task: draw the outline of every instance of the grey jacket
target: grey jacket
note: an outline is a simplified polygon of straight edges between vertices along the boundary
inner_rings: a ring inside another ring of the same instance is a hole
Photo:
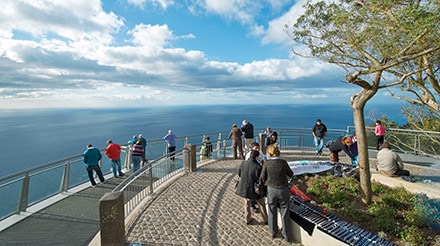
[[[404,166],[403,162],[397,153],[394,152],[390,149],[386,148],[382,148],[377,154],[377,162],[378,160],[377,168],[379,171],[383,171],[391,175],[397,173],[395,172],[399,169],[404,169]]]

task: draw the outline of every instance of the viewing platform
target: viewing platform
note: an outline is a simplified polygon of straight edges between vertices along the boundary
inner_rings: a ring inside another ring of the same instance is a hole
[[[125,230],[126,235],[125,239],[126,245],[302,245],[299,243],[287,243],[279,233],[273,240],[259,213],[252,216],[257,220],[250,225],[246,225],[243,213],[243,199],[234,193],[234,183],[241,160],[226,159],[210,160],[199,164],[195,172],[183,172],[164,183],[147,198],[134,213],[134,223]],[[91,188],[89,184],[82,185],[73,190],[46,200],[42,203],[29,208],[27,212],[7,219],[2,222],[0,237],[1,245],[100,245],[99,234],[100,227],[99,214],[99,201],[103,195],[113,190],[123,179],[119,178],[113,178],[109,175],[104,183]],[[403,186],[413,192],[431,192],[427,195],[439,199],[440,177],[440,171],[423,166],[435,166],[440,165],[440,161],[436,159],[405,154],[401,156],[410,171],[420,170],[418,175],[426,181],[410,183],[398,178],[391,178],[376,174],[372,168],[372,179],[390,185]],[[328,156],[317,156],[311,151],[283,151],[281,157],[289,161],[302,160],[328,160]],[[413,168],[412,165],[422,165],[421,169]],[[369,156],[374,159],[374,150]]]

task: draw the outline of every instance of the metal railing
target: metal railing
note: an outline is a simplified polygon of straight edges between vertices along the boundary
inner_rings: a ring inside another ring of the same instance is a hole
[[[31,206],[53,196],[66,192],[75,187],[89,182],[82,160],[82,155],[77,155],[60,160],[0,178],[0,197],[9,197],[0,204],[0,221],[12,215],[24,212]],[[231,155],[231,142],[227,137],[229,131],[186,136],[177,138],[176,144],[178,149],[174,163],[170,163],[168,158],[167,147],[162,139],[147,141],[146,157],[149,161],[149,165],[142,168],[134,174],[129,176],[126,180],[131,180],[129,185],[125,188],[128,193],[124,195],[129,199],[139,192],[144,192],[143,198],[146,196],[168,179],[182,171],[183,163],[182,159],[183,147],[187,144],[195,144],[199,152],[204,136],[209,136],[213,145],[214,151],[211,157],[215,159]],[[309,128],[272,128],[278,132],[278,142],[282,150],[291,149],[300,149],[313,150],[313,140]],[[402,146],[396,149],[411,151],[416,154],[430,154],[423,144],[426,132],[408,131],[400,131],[400,129],[388,129],[386,139],[390,141],[392,134],[414,138],[414,146]],[[353,126],[346,129],[329,129],[326,139],[330,140],[349,133],[353,131]],[[122,164],[126,169],[130,169],[131,158],[128,144],[122,146],[121,158]],[[111,168],[110,160],[104,154],[101,165],[104,174],[111,174]],[[431,138],[439,138],[440,132],[428,132]],[[374,146],[374,135],[368,138],[369,146]],[[264,129],[255,129],[256,134]],[[135,207],[135,203],[127,206]],[[200,157],[197,153],[197,162]],[[140,187],[133,188],[136,184]],[[101,148],[101,152],[106,151]]]
[[[423,131],[406,129],[394,128],[386,128],[385,141],[389,142],[394,150],[399,151],[403,153],[410,153],[416,155],[421,155],[434,157],[439,156],[440,152],[440,132],[428,131]],[[367,142],[369,147],[373,148],[376,144],[375,145],[376,138],[374,132],[374,127],[366,127],[367,133]],[[353,134],[355,128],[351,126],[347,128],[347,133]]]

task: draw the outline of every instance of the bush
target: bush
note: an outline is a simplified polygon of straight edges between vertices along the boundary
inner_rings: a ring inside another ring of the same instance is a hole
[[[315,197],[317,204],[346,220],[374,233],[383,232],[387,235],[393,236],[395,240],[402,240],[417,245],[427,245],[429,237],[425,229],[429,229],[426,218],[426,213],[435,219],[440,217],[439,213],[440,203],[430,204],[426,197],[409,193],[403,188],[391,188],[378,183],[372,183],[373,199],[373,203],[368,206],[363,205],[359,196],[360,192],[359,184],[357,180],[352,178],[339,178],[331,176],[317,176],[309,179],[306,192],[310,195]]]

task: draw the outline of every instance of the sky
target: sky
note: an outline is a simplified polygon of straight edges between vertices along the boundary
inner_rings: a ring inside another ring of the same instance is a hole
[[[249,0],[22,0],[2,0],[0,6],[0,109],[42,108],[141,107],[161,105],[230,104],[307,104],[322,103],[349,104],[350,97],[361,89],[357,86],[344,83],[344,70],[315,59],[296,57],[290,52],[294,44],[285,31],[285,25],[292,25],[302,12],[304,1],[274,0],[261,1]],[[372,102],[391,101],[390,96],[380,91]]]

